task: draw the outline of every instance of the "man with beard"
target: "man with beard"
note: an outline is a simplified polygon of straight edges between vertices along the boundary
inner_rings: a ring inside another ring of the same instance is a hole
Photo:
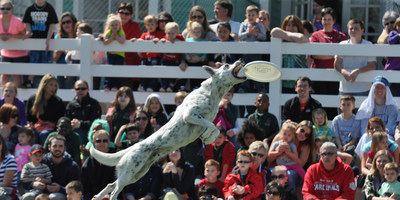
[[[81,142],[80,135],[77,133],[72,131],[72,129],[71,120],[67,117],[62,117],[58,120],[57,125],[57,131],[50,133],[45,142],[44,145],[45,150],[48,152],[50,148],[49,149],[48,143],[49,145],[49,140],[52,136],[57,135],[61,135],[65,137],[66,141],[66,150],[72,157],[75,162],[79,165],[81,165],[80,154],[80,148]]]
[[[47,188],[50,193],[50,199],[66,199],[66,195],[65,186],[70,182],[74,180],[80,180],[80,169],[76,162],[73,160],[69,154],[65,152],[66,148],[66,140],[64,136],[60,134],[56,134],[49,139],[48,149],[51,151],[45,155],[42,162],[48,165],[50,169],[53,176],[52,179],[52,184],[48,185],[47,184]]]

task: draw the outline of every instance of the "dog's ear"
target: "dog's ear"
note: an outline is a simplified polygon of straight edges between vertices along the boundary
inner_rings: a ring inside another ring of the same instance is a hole
[[[205,71],[208,72],[212,77],[216,72],[217,71],[213,68],[209,66],[205,65],[203,65],[203,69],[207,70]]]

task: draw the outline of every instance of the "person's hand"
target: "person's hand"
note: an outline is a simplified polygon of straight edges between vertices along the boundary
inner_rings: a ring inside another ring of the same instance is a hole
[[[285,142],[281,142],[278,147],[278,151],[282,153],[284,153],[288,151],[289,150],[290,150],[289,144]]]
[[[46,184],[43,183],[38,181],[34,181],[36,182],[33,182],[32,187],[35,189],[44,190],[46,188]]]
[[[111,113],[107,113],[105,117],[107,121],[111,121],[112,117],[112,114]]]
[[[351,81],[352,80],[351,75],[351,73],[344,69],[342,69],[341,73],[345,79],[347,81]]]
[[[11,35],[7,33],[3,34],[1,34],[1,39],[2,41],[6,41],[10,39],[11,37]]]
[[[230,196],[226,199],[229,200],[234,200],[236,199],[232,196]]]
[[[71,125],[73,130],[80,128],[80,124],[81,126],[80,121],[81,120],[79,120],[75,118],[71,120]]]
[[[158,44],[159,38],[153,38],[153,42],[156,44],[157,42]]]
[[[352,70],[350,74],[351,80],[351,82],[355,82],[356,80],[356,79],[360,73],[359,69],[356,69]]]
[[[232,193],[233,192],[240,195],[244,193],[244,187],[240,185],[236,185],[236,183],[232,189]]]
[[[231,129],[230,128],[227,132],[227,136],[231,138],[232,137],[235,135],[234,131]]]
[[[32,34],[30,32],[26,32],[22,39],[23,40],[24,40],[31,37]]]
[[[164,43],[167,41],[165,38],[161,38],[160,40],[163,44]]]
[[[177,173],[177,171],[176,167],[173,162],[172,163],[171,161],[167,163],[164,168],[163,173],[167,173],[171,172],[173,173]]]
[[[100,41],[104,41],[104,35],[102,34],[100,34],[97,39]]]
[[[89,157],[90,155],[90,151],[87,149],[86,149],[85,145],[80,145],[80,150],[83,155]]]
[[[136,38],[131,38],[130,41],[132,42],[134,42],[138,39]]]
[[[49,185],[47,185],[47,189],[50,190],[48,191],[52,193],[60,191],[61,186],[57,183],[53,183]]]
[[[45,50],[46,52],[49,51],[49,39],[46,39],[45,46],[46,44]]]
[[[257,37],[259,32],[259,28],[254,26],[253,27],[251,31],[252,34]]]
[[[228,107],[228,103],[229,103],[228,99],[224,98],[223,98],[220,100],[219,107],[222,107],[226,109]]]
[[[147,195],[143,197],[138,200],[152,200],[152,197],[151,197]]]
[[[151,116],[150,122],[153,128],[157,128],[157,122],[155,117]]]
[[[397,199],[398,195],[399,194],[393,193],[390,197],[390,199]]]

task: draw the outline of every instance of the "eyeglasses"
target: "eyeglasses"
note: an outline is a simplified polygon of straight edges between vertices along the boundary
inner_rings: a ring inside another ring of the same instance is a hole
[[[391,21],[383,24],[386,26],[391,25],[389,24],[394,24],[395,23],[394,19],[393,21]]]
[[[134,121],[142,121],[140,120],[145,121],[149,120],[148,119],[147,117],[138,117],[134,119],[136,120]]]
[[[158,20],[159,23],[166,23],[170,22],[170,20]]]
[[[310,135],[310,133],[307,134],[305,130],[306,129],[300,128],[300,132],[305,134],[305,136],[307,139]]]
[[[246,161],[238,160],[237,162],[240,164],[246,164],[250,163],[250,161]]]
[[[269,191],[269,190],[265,192],[271,195],[275,195],[273,196],[278,195],[279,195],[279,192],[277,191]]]
[[[6,10],[9,11],[13,8],[9,7],[1,7],[0,10],[2,11]]]
[[[204,17],[205,16],[197,15],[199,16],[194,15],[190,17],[193,19],[203,19]]]
[[[321,153],[321,156],[325,156],[323,157],[327,156],[331,156],[335,154],[334,152],[324,152],[326,153]]]
[[[251,152],[253,156],[263,157],[265,155],[260,153],[255,152]]]
[[[128,12],[119,11],[118,13],[122,15],[128,16],[131,15],[131,14],[132,13]]]
[[[11,118],[15,118],[19,116],[18,114],[14,114],[10,115]]]
[[[278,179],[282,179],[287,176],[284,175],[282,174],[278,175],[279,176],[275,175],[271,175],[271,179],[273,180]]]
[[[73,22],[70,20],[66,20],[68,21],[64,21],[63,20],[62,25],[68,24],[71,24]]]
[[[84,87],[80,88],[75,88],[76,91],[83,91],[87,89],[88,88],[82,88]]]
[[[100,140],[102,139],[98,139],[94,141],[97,143],[107,143],[110,141],[108,139],[104,139]]]

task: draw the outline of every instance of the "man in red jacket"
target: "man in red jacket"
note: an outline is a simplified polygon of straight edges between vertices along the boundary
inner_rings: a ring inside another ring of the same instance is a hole
[[[356,188],[353,172],[350,166],[344,163],[338,158],[337,153],[337,149],[335,145],[331,142],[326,142],[320,147],[321,158],[319,163],[313,164],[307,171],[305,177],[302,192],[304,200],[311,199],[325,199],[329,200],[338,199],[343,199],[352,200],[355,198]]]

